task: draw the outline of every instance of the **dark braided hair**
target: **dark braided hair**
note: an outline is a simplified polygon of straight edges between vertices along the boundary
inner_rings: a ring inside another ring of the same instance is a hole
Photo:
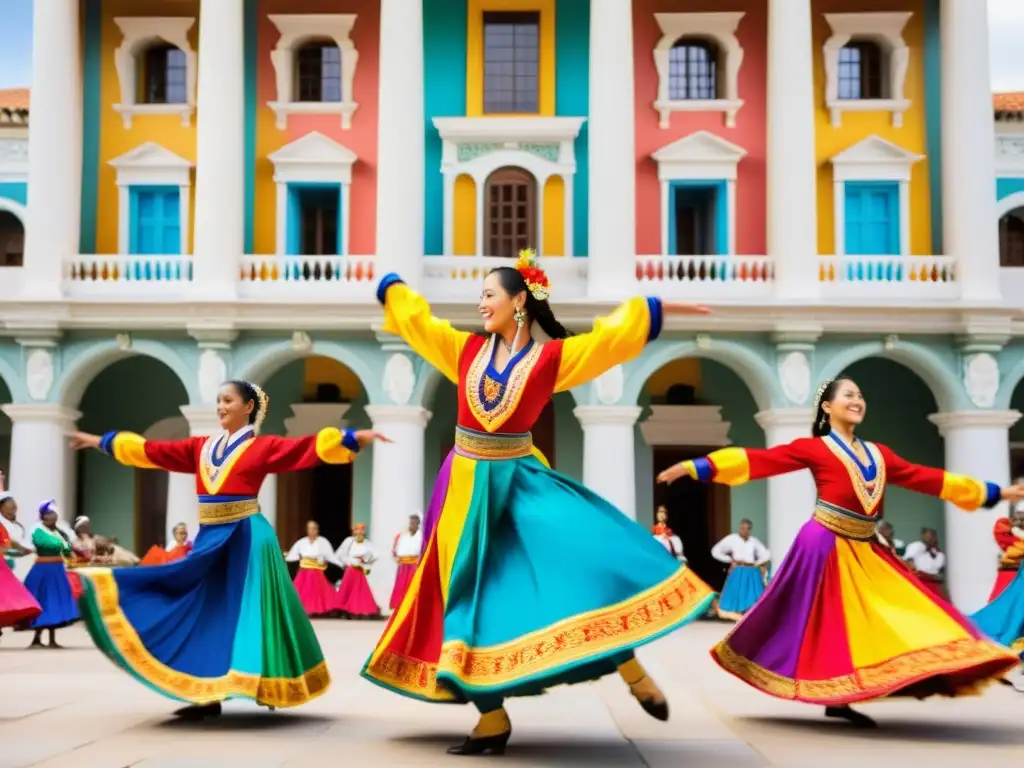
[[[228,380],[224,384],[234,387],[244,403],[253,402],[254,406],[248,417],[249,424],[255,424],[260,414],[261,408],[261,400],[254,386],[249,382],[242,380]]]
[[[522,292],[526,293],[525,313],[530,320],[537,322],[541,329],[552,339],[565,339],[572,335],[555,317],[548,301],[536,299],[529,290],[522,274],[516,268],[507,266],[493,268],[489,274],[496,275],[503,289],[508,295],[513,297]]]
[[[841,383],[845,381],[853,382],[849,376],[842,374],[833,380],[829,381],[819,393],[815,403],[815,414],[812,426],[812,436],[817,437],[823,437],[828,435],[831,431],[829,416],[823,408],[823,404],[832,401],[835,397]]]

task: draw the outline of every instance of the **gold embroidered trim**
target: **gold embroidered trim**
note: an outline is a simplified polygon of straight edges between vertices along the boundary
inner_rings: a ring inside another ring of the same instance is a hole
[[[214,525],[234,522],[259,513],[259,504],[257,499],[247,499],[239,501],[199,503],[199,525]]]
[[[496,460],[520,458],[531,455],[533,447],[532,433],[500,434],[494,435],[466,429],[457,426],[455,434],[455,452],[472,459],[483,460]]]
[[[306,558],[301,558],[299,562],[299,569],[306,569],[324,571],[326,570],[327,566],[326,564],[314,559]]]
[[[474,648],[459,640],[448,641],[442,646],[439,662],[435,664],[387,651],[366,671],[374,678],[393,688],[438,701],[451,701],[455,698],[448,690],[437,687],[437,675],[439,671],[473,687],[491,687],[506,686],[553,669],[574,664],[613,650],[637,644],[691,615],[713,592],[691,569],[683,567],[667,580],[617,605],[579,615],[497,646]]]
[[[408,557],[398,557],[396,562],[400,565],[417,565],[419,562],[419,558],[410,556]]]
[[[65,563],[68,567],[72,567],[70,563],[65,561],[64,557],[58,555],[56,556],[49,556],[41,555],[36,557],[35,563],[43,564]]]
[[[882,498],[886,487],[886,468],[883,456],[878,448],[871,442],[861,441],[865,448],[873,459],[877,469],[876,478],[871,482],[866,481],[858,463],[848,455],[836,441],[827,437],[820,438],[831,452],[842,462],[848,473],[852,485],[866,515],[872,515]]]
[[[219,468],[213,462],[214,449],[221,436],[209,436],[202,447],[199,464],[199,473],[208,494],[217,495],[239,459],[255,442],[254,436],[237,446],[225,459]]]
[[[977,691],[982,683],[993,682],[1019,663],[1019,659],[1002,646],[986,640],[966,638],[960,640],[907,653],[868,667],[862,667],[849,674],[822,680],[796,680],[776,674],[735,652],[725,639],[713,648],[712,655],[723,668],[755,688],[779,698],[818,704],[859,701],[883,697],[914,683],[937,675],[958,673],[970,667],[992,662],[1005,662],[1005,668],[994,672],[990,678],[973,681],[956,691],[956,695],[969,695]]]
[[[202,678],[177,671],[163,664],[148,651],[120,607],[118,599],[118,587],[109,568],[98,569],[85,569],[81,572],[89,578],[95,589],[100,615],[112,643],[127,665],[146,681],[167,694],[195,704],[206,704],[221,701],[233,696],[247,696],[261,704],[282,708],[301,705],[323,694],[330,685],[330,677],[325,661],[296,678],[265,678],[255,674],[229,670],[225,675],[215,678]]]
[[[840,507],[819,501],[814,510],[813,517],[822,526],[836,534],[845,538],[860,541],[869,541],[875,538],[877,525],[876,521]]]
[[[486,375],[491,360],[495,341],[493,336],[490,343],[482,345],[469,369],[466,379],[466,392],[467,402],[474,417],[488,432],[493,432],[500,428],[515,412],[523,396],[529,375],[539,359],[543,345],[535,342],[524,357],[517,362],[507,377],[507,384],[503,385]],[[488,405],[495,405],[491,410],[485,410],[485,403],[480,400],[480,386],[486,376],[484,396],[488,399]]]

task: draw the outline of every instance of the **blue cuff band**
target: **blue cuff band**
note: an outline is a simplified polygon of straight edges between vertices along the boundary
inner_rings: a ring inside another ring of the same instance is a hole
[[[711,462],[706,458],[701,457],[693,460],[694,465],[698,476],[698,481],[706,483],[712,481],[714,474],[714,468]]]
[[[112,457],[114,455],[113,446],[114,440],[119,432],[116,431],[111,431],[104,434],[101,439],[99,447],[100,451]]]
[[[405,283],[397,273],[388,273],[379,282],[376,293],[376,297],[380,304],[384,305],[388,288],[397,283]]]
[[[999,485],[989,482],[985,483],[987,491],[986,500],[983,505],[984,508],[992,508],[1001,501],[1001,488]]]
[[[650,322],[647,343],[652,342],[658,338],[662,330],[663,322],[663,309],[661,299],[656,297],[646,297],[650,318]]]
[[[360,452],[360,446],[355,436],[355,431],[350,429],[345,429],[343,432],[342,446],[355,453]]]

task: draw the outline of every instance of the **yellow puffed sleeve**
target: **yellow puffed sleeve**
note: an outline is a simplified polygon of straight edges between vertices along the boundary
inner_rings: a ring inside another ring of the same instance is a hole
[[[997,485],[981,481],[972,477],[944,471],[942,481],[942,487],[939,495],[942,500],[952,503],[967,511],[973,511],[983,507],[989,508],[995,505],[1000,499],[1000,489]]]
[[[555,393],[565,391],[591,381],[615,366],[636,358],[643,350],[647,343],[656,339],[660,332],[662,323],[662,308],[660,299],[637,297],[622,304],[609,315],[597,319],[591,332],[568,338],[563,342],[561,359],[554,389]]]
[[[157,469],[161,468],[146,455],[146,440],[140,435],[129,432],[115,432],[104,436],[100,449],[107,453],[120,463],[127,466],[144,469]]]
[[[378,300],[384,305],[385,321],[383,330],[399,336],[418,354],[437,369],[452,382],[457,383],[459,358],[470,334],[453,328],[449,322],[433,316],[429,305],[423,297],[405,285],[397,275],[389,274],[380,281],[377,291]]]

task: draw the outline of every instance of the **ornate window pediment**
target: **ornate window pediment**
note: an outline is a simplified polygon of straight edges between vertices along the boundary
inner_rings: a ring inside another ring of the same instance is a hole
[[[196,98],[197,56],[188,39],[188,34],[195,23],[195,17],[116,17],[114,21],[124,35],[122,43],[114,52],[115,64],[120,92],[120,102],[113,105],[114,110],[121,114],[126,128],[131,128],[134,115],[180,115],[183,126],[188,126],[195,110]],[[168,58],[164,63],[165,69],[160,72],[146,72],[147,52],[155,46],[166,48]],[[162,95],[148,98],[152,90]]]
[[[168,252],[183,254],[188,253],[188,239],[190,215],[190,192],[193,163],[154,142],[147,142],[108,163],[115,169],[119,196],[118,237],[118,253],[125,254],[132,252],[132,244],[137,239],[133,230],[137,225],[135,205],[133,205],[133,189],[138,190],[143,188],[168,190],[177,188],[176,199],[171,201],[177,208],[178,250]]]

